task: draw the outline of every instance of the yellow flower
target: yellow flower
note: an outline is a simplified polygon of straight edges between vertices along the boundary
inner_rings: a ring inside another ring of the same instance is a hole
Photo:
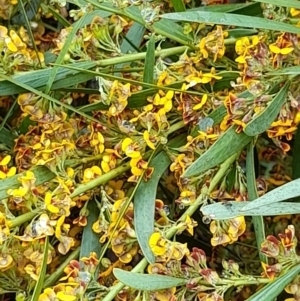
[[[15,175],[17,170],[16,167],[7,168],[9,167],[7,166],[11,160],[11,156],[9,155],[7,155],[1,160],[0,165],[0,179],[3,179],[14,176]]]
[[[198,225],[196,221],[195,223],[195,221],[191,219],[189,215],[188,214],[185,221],[186,229],[191,236],[195,235],[194,234],[194,227],[196,227]]]
[[[90,145],[94,147],[95,145],[97,148],[97,153],[103,153],[103,152],[105,148],[104,144],[105,142],[103,135],[99,132],[95,132],[97,133],[93,133],[91,138]]]
[[[163,290],[162,290],[155,292],[155,299],[159,301],[167,301],[174,300],[176,299],[175,295],[176,291],[176,287],[172,287],[174,288],[170,288]]]
[[[276,43],[272,43],[274,44],[270,44],[269,47],[270,51],[275,54],[279,54],[286,55],[292,52],[294,49],[293,47],[289,47],[281,48],[276,45]]]
[[[13,266],[14,264],[14,262],[12,256],[7,254],[0,254],[0,271],[2,272],[7,270]]]
[[[290,9],[290,13],[292,17],[298,16],[300,14],[300,10],[299,9],[291,8]]]
[[[98,166],[94,166],[90,168],[88,168],[84,170],[83,183],[87,183],[96,178],[102,175],[102,172],[100,167]]]
[[[57,287],[59,290],[56,294],[57,299],[61,301],[73,301],[78,300],[77,296],[76,295],[76,289],[69,285],[64,285],[62,284],[57,286],[54,288],[56,292]]]
[[[167,250],[167,241],[163,238],[162,237],[160,232],[155,232],[150,236],[149,241],[149,245],[153,253],[157,256],[161,256],[165,254]]]
[[[139,147],[137,143],[134,143],[132,139],[130,138],[125,138],[122,143],[122,147],[121,145],[122,150],[126,155],[127,156],[131,158],[136,158],[140,157],[140,152],[138,150]]]
[[[11,189],[7,190],[7,194],[13,197],[14,202],[18,204],[19,203],[20,203],[24,200],[24,196],[27,194],[28,190],[29,189],[22,187],[17,188],[19,189]]]
[[[187,89],[201,83],[202,84],[206,84],[211,82],[214,80],[218,80],[222,79],[222,76],[215,75],[215,71],[213,67],[210,73],[202,73],[202,71],[196,71],[193,73],[185,77],[185,80],[190,84],[186,85],[185,89]]]
[[[33,187],[35,182],[36,182],[36,178],[33,172],[29,171],[26,171],[25,175],[20,176],[18,179],[22,184],[23,187],[28,190],[32,188]]]
[[[150,139],[150,135],[148,131],[146,129],[143,134],[143,138],[144,140],[151,149],[155,150],[155,146],[154,144]]]
[[[54,301],[56,299],[56,295],[53,289],[51,288],[48,288],[44,289],[44,290],[42,294],[40,294],[38,301]]]
[[[169,90],[165,95],[164,92],[161,91],[155,95],[153,102],[154,105],[159,106],[163,106],[163,108],[164,112],[168,112],[171,111],[172,107],[172,100],[174,96],[174,91]],[[160,96],[163,95],[162,97]]]
[[[207,93],[206,95],[205,93],[202,98],[200,103],[196,104],[193,108],[193,110],[198,111],[196,110],[200,110],[207,101],[208,97]]]

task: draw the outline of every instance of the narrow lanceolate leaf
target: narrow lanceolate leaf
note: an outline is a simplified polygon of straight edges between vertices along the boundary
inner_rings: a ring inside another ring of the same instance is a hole
[[[149,41],[148,43],[145,61],[145,63],[143,75],[143,82],[151,84],[153,84],[154,73],[155,59],[155,41],[154,36],[152,36]]]
[[[290,84],[290,83],[288,80],[278,93],[264,110],[255,117],[245,126],[244,131],[248,136],[255,136],[260,134],[264,132],[268,129],[269,129],[273,121],[275,120],[281,109],[286,100],[286,98]]]
[[[33,301],[38,301],[42,291],[43,286],[47,268],[48,251],[49,245],[49,238],[50,237],[46,236],[44,247],[43,258],[41,268],[40,270],[38,279],[35,286],[33,294],[30,300]]]
[[[271,300],[275,300],[277,296],[281,293],[288,284],[291,283],[294,278],[299,274],[300,270],[300,265],[298,264],[292,268],[290,268],[287,272],[268,284],[253,295],[249,298],[248,297],[247,301],[252,301]]]
[[[275,6],[287,7],[300,9],[300,2],[296,0],[253,0],[257,2],[258,2],[271,4]]]
[[[129,52],[133,52],[138,50],[143,40],[146,29],[144,26],[136,22],[130,27],[130,28],[125,37],[120,47],[121,49],[122,54],[125,54]],[[123,63],[122,65],[121,63],[119,66],[118,64],[118,68],[122,68]]]
[[[289,67],[281,68],[280,69],[272,71],[266,74],[269,75],[296,75],[300,74],[300,66],[293,66]]]
[[[232,126],[202,155],[185,171],[182,177],[190,177],[198,175],[224,162],[227,158],[243,149],[251,140],[251,138],[243,133],[237,134],[235,131],[237,126]]]
[[[234,3],[230,4],[214,5],[203,6],[201,6],[194,8],[188,10],[190,11],[199,11],[218,12],[224,12],[222,13],[229,12],[233,12],[238,11],[242,9],[246,9],[249,10],[253,4],[257,4],[255,3]]]
[[[293,202],[285,202],[273,204],[272,206],[264,206],[247,210],[247,211],[242,210],[245,202],[229,201],[225,203],[221,203],[221,202],[208,205],[202,207],[201,211],[203,215],[215,220],[224,220],[234,218],[240,216],[274,216],[290,214],[300,214],[300,204]]]
[[[162,175],[167,168],[171,162],[169,158],[165,152],[160,152],[151,162],[151,166],[154,167],[154,171],[150,179],[146,182],[142,181],[139,186],[136,192],[134,199],[134,220],[136,233],[139,244],[145,257],[149,263],[154,264],[155,262],[155,257],[152,251],[149,246],[149,239],[154,230],[154,220],[155,202],[157,190],[157,186],[160,179]]]
[[[28,72],[18,72],[10,77],[14,80],[12,81],[4,80],[0,79],[0,96],[4,96],[18,94],[26,91],[26,89],[17,84],[17,82],[27,85],[33,88],[43,87],[47,84],[52,68],[47,68],[47,69],[27,71]],[[64,78],[69,75],[74,75],[80,72],[76,70],[67,69],[60,66],[55,76],[55,82],[58,82]],[[73,63],[69,66],[74,66],[85,69],[89,69],[96,66],[96,62],[87,61],[89,62],[85,62]]]
[[[236,26],[251,28],[256,27],[254,28],[263,29],[281,31],[293,33],[298,34],[300,33],[300,29],[294,25],[288,24],[282,22],[270,20],[252,16],[248,16],[235,14],[231,14],[218,12],[196,11],[188,11],[190,12],[174,13],[168,13],[161,16],[162,18],[180,21],[196,22],[200,23],[225,25]]]
[[[79,258],[85,257],[89,257],[91,252],[95,252],[97,254],[97,258],[99,258],[100,253],[101,249],[101,245],[99,241],[99,235],[94,232],[92,228],[92,227],[95,221],[96,222],[99,217],[99,209],[95,200],[91,199],[88,204],[87,207],[89,215],[88,214],[87,221],[87,225],[84,227],[82,237],[82,243],[80,249],[80,254]]]
[[[292,173],[293,179],[297,179],[300,178],[300,126],[298,125],[297,133],[296,134],[294,138],[294,143],[292,149],[293,158],[292,161]]]
[[[255,170],[254,153],[255,149],[254,148],[253,139],[250,144],[249,143],[247,148],[246,167],[246,173],[247,189],[249,200],[251,201],[258,198],[258,194],[256,184]],[[252,221],[254,229],[256,240],[257,247],[259,251],[260,260],[266,263],[267,261],[267,257],[261,252],[260,251],[260,247],[262,243],[265,239],[265,231],[264,224],[262,216],[252,216]]]
[[[0,142],[11,148],[14,147],[15,143],[14,141],[17,137],[17,135],[11,131],[10,131],[5,128],[2,128],[1,132],[0,130]]]
[[[154,274],[144,274],[129,272],[121,269],[115,268],[113,272],[115,276],[119,281],[128,286],[137,290],[149,291],[153,291],[165,289],[184,285],[189,281],[182,278],[177,278],[173,277]]]
[[[258,198],[251,202],[246,204],[242,209],[242,211],[245,211],[263,206],[273,206],[274,203],[300,196],[300,179],[296,179],[277,188],[271,191],[259,198]]]
[[[172,5],[175,11],[178,12],[182,12],[186,10],[185,5],[182,0],[171,0]]]

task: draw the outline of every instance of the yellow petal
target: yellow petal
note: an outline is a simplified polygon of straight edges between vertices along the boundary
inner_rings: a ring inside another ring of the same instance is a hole
[[[59,300],[64,301],[73,301],[77,300],[77,297],[72,295],[68,295],[66,294],[62,291],[61,291],[57,293],[56,296]]]
[[[11,177],[15,175],[17,170],[16,167],[11,167],[8,172],[7,175],[7,177]]]
[[[6,37],[5,40],[6,45],[8,49],[12,52],[17,52],[18,50],[18,49],[14,43],[12,41],[10,37]]]
[[[95,174],[101,176],[102,174],[101,168],[98,166],[93,166],[91,169]]]
[[[134,166],[136,167],[132,167],[131,170],[132,174],[136,176],[138,176],[142,175],[143,171],[144,170],[137,168],[139,167]]]
[[[129,145],[133,143],[132,139],[128,138],[125,138],[122,143],[122,147],[121,147],[123,152],[125,152]]]
[[[274,44],[270,44],[269,47],[269,48],[272,53],[279,54],[281,51],[281,49],[275,45]]]
[[[284,55],[291,53],[291,52],[295,49],[291,47],[289,48],[285,48],[281,49],[280,53]]]
[[[8,163],[11,161],[11,157],[12,156],[8,155],[4,157],[0,163],[1,166],[5,166],[9,164]]]

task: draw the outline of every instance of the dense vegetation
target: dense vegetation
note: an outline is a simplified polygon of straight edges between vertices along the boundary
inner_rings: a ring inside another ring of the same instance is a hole
[[[300,122],[300,22],[300,2],[295,0],[258,0],[245,3],[227,4],[221,1],[167,0],[156,1],[128,0],[1,0],[0,11],[0,254],[0,300],[34,301],[117,300],[122,301],[174,300],[223,301],[232,300],[271,301],[279,295],[279,300],[300,301],[300,259],[298,255],[300,231],[300,133],[297,129]]]

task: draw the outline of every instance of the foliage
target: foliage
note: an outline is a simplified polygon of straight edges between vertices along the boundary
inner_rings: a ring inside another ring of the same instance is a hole
[[[4,300],[70,301],[83,300],[122,301],[157,300],[161,301],[190,300],[206,301],[249,300],[273,300],[284,291],[293,296],[285,300],[300,300],[300,262],[298,240],[300,236],[299,142],[300,104],[299,94],[300,52],[300,1],[258,0],[235,4],[220,0],[155,0],[151,1],[133,0],[1,0],[0,11],[0,292]]]

